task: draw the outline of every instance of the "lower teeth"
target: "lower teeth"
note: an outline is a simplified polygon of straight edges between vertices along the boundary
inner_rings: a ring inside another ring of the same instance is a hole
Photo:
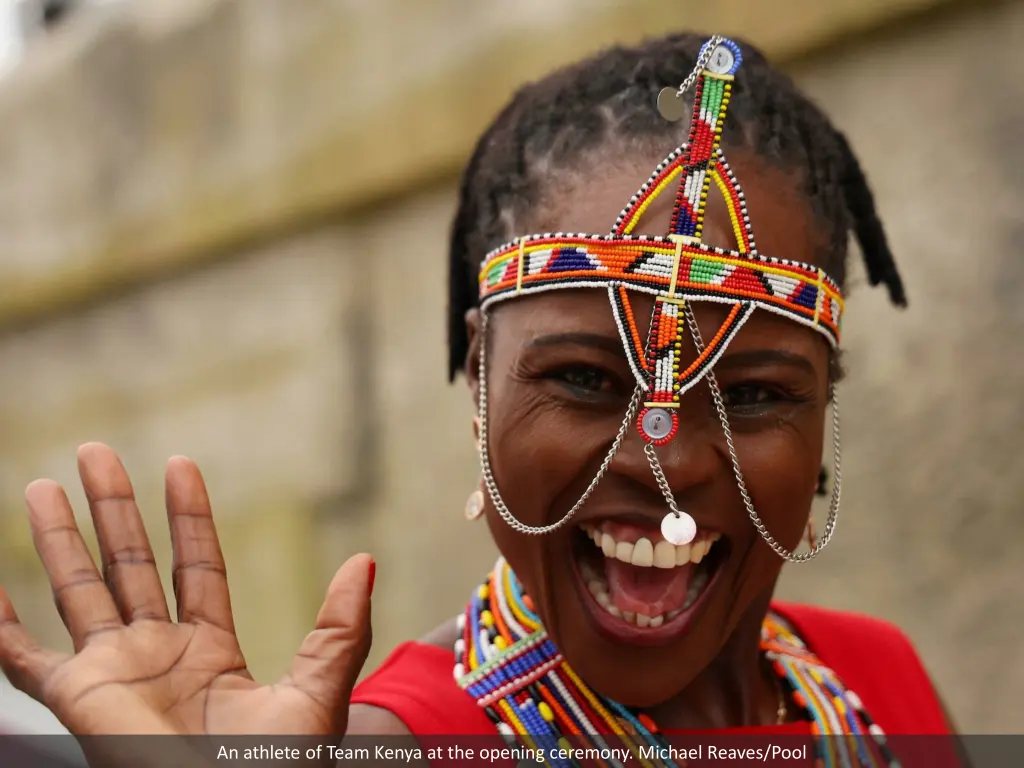
[[[589,564],[581,564],[581,573],[589,590],[598,604],[611,615],[621,619],[630,624],[644,628],[655,628],[660,626],[666,621],[670,621],[692,606],[703,590],[707,583],[709,577],[705,569],[699,569],[689,584],[685,602],[681,608],[651,617],[645,614],[619,610],[612,602],[609,594],[607,581],[593,571]]]

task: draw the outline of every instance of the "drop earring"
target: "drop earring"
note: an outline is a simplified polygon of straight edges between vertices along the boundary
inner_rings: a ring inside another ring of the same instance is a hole
[[[482,514],[484,510],[484,496],[482,491],[478,488],[472,492],[467,500],[465,508],[465,516],[467,520],[473,521],[479,518]],[[474,440],[478,451],[481,450],[480,435],[480,430],[481,422],[479,416],[473,418],[473,426]]]
[[[473,521],[479,518],[482,514],[484,510],[484,497],[482,491],[478,489],[471,493],[466,503],[465,510],[466,520]]]

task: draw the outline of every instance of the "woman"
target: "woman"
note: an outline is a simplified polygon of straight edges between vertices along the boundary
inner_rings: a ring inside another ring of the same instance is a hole
[[[465,174],[451,241],[450,361],[452,376],[464,371],[477,406],[483,482],[466,507],[469,518],[485,517],[503,557],[474,593],[465,613],[420,641],[405,644],[353,691],[370,642],[369,609],[374,563],[362,554],[342,565],[290,672],[275,686],[261,687],[250,678],[234,635],[224,566],[200,472],[187,458],[171,458],[166,474],[178,623],[172,623],[127,476],[110,448],[83,446],[78,463],[101,547],[102,578],[89,558],[62,489],[39,480],[26,490],[32,531],[76,650],[69,658],[38,647],[18,622],[8,599],[0,593],[0,660],[11,681],[51,708],[73,733],[522,734],[636,749],[664,744],[663,732],[869,734],[872,739],[819,741],[822,760],[894,762],[883,733],[945,734],[953,729],[913,648],[895,627],[863,617],[771,601],[782,563],[807,561],[830,541],[839,507],[838,344],[848,233],[856,233],[872,284],[883,283],[900,306],[905,295],[865,179],[845,139],[805,97],[749,44],[679,35],[601,54],[522,89],[481,139]],[[836,470],[829,517],[820,539],[809,530],[810,508],[819,484],[830,405]]]

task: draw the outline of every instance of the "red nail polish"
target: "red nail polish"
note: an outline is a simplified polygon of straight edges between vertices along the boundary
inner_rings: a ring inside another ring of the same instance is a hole
[[[372,595],[374,585],[376,568],[376,564],[374,560],[371,560],[369,567],[368,582],[370,595]]]

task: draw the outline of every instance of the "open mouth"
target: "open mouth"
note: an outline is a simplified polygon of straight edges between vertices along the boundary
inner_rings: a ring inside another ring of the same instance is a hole
[[[727,557],[728,541],[715,531],[699,530],[695,539],[687,545],[676,545],[664,540],[659,530],[652,525],[609,519],[604,521],[583,523],[575,529],[573,540],[573,561],[582,592],[589,595],[590,612],[601,630],[616,640],[633,643],[662,643],[684,632],[715,582],[721,564]]]

